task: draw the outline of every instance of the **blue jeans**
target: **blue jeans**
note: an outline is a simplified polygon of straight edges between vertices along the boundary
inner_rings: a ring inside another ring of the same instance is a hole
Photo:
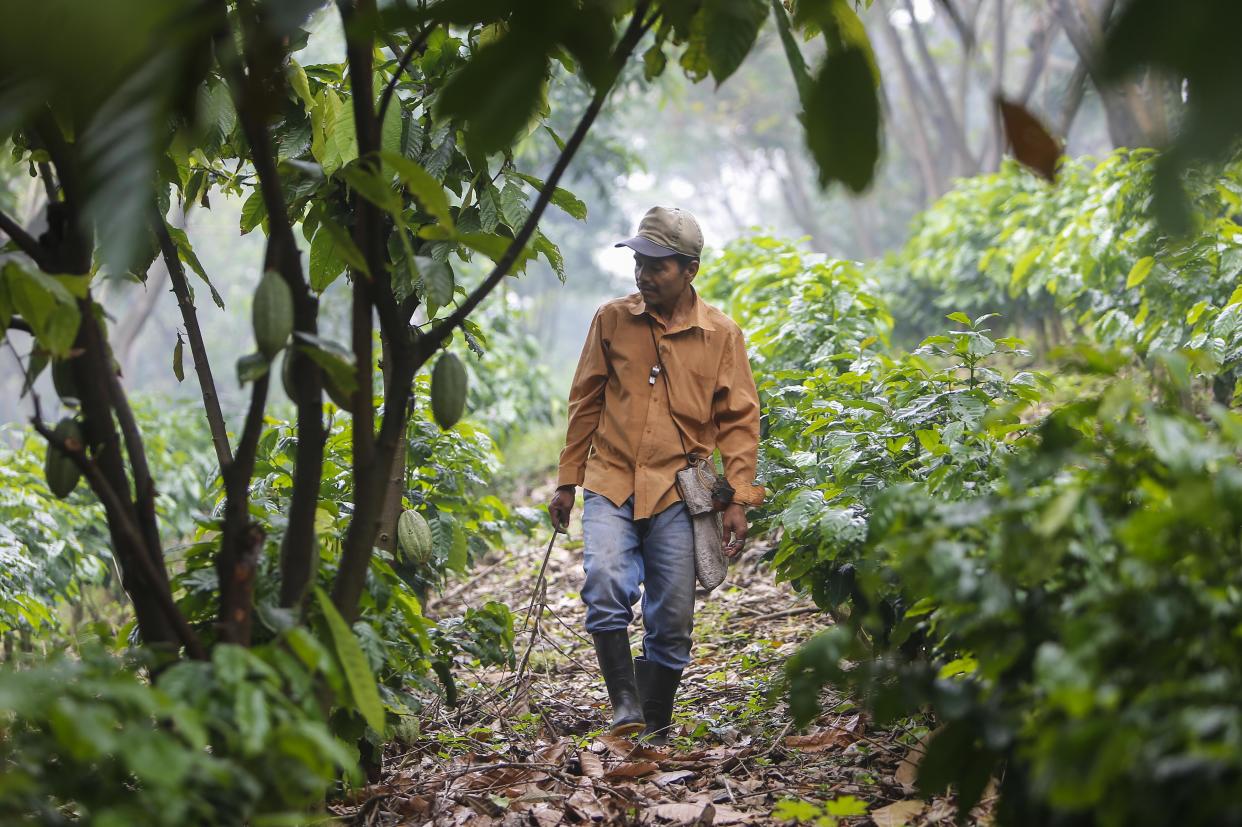
[[[581,593],[586,606],[586,630],[591,633],[628,629],[643,584],[644,657],[666,668],[681,670],[689,663],[695,592],[695,570],[692,526],[683,504],[679,502],[652,517],[639,520],[633,519],[633,497],[618,508],[602,495],[585,490],[583,518],[585,583]]]

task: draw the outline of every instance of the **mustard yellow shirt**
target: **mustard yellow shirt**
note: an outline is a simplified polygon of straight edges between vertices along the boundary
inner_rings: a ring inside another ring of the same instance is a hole
[[[558,485],[581,485],[620,506],[633,494],[635,520],[653,516],[679,500],[674,476],[686,463],[673,416],[686,437],[686,450],[704,457],[719,449],[726,477],[735,490],[735,502],[752,506],[761,504],[765,491],[755,484],[759,430],[759,402],[742,332],[736,323],[694,294],[694,302],[679,316],[667,320],[648,308],[639,293],[605,303],[594,315],[569,393],[567,440],[560,458]],[[671,403],[663,376],[650,381],[658,344],[672,394]]]

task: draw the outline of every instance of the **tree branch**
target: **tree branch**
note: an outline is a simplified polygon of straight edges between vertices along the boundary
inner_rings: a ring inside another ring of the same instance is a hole
[[[415,373],[438,349],[441,343],[504,278],[531,237],[557,185],[602,107],[633,50],[655,19],[644,21],[650,0],[640,0],[613,55],[614,73],[611,81],[597,91],[549,175],[527,219],[489,275],[449,317],[417,342],[412,353],[395,354],[391,383],[394,395],[387,399],[379,434],[367,473],[355,479],[355,512],[346,534],[340,565],[333,587],[332,600],[347,620],[356,619],[359,598],[363,590],[383,503],[383,488],[391,472],[393,457],[405,427],[411,384]]]
[[[188,339],[204,405],[204,409],[221,473],[228,467],[232,460],[226,424],[220,404],[196,311],[183,265],[163,217],[156,214],[153,225],[172,284],[172,290],[177,300]]]
[[[425,51],[426,41],[435,27],[433,23],[412,39],[396,66],[392,77],[386,85],[381,96],[378,111],[378,123],[383,124],[386,112],[395,93],[401,74],[407,69],[415,54],[421,54]]]
[[[129,517],[128,510],[97,464],[88,457],[80,444],[71,445],[65,440],[58,437],[43,422],[38,413],[31,421],[34,428],[50,445],[61,451],[74,462],[109,515],[109,519],[135,548],[146,579],[161,609],[188,652],[194,659],[207,660],[207,654],[197,636],[177,607],[165,579],[161,578],[146,549],[142,534]]]
[[[41,246],[37,240],[22,228],[20,224],[2,211],[0,211],[0,231],[4,232],[22,252],[32,259],[39,268],[45,271],[49,270],[46,250]]]
[[[904,0],[907,12],[911,20],[911,29],[918,53],[930,88],[940,109],[940,121],[947,126],[948,141],[954,151],[964,163],[966,171],[975,171],[979,164],[970,151],[962,124],[958,121],[939,72],[939,68],[930,51],[921,26],[918,22],[912,0]]]

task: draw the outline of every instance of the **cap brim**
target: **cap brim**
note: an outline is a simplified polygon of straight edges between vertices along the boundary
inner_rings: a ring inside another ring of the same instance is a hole
[[[642,255],[655,258],[666,257],[678,254],[678,251],[665,247],[640,236],[636,236],[614,244],[615,247],[628,247]]]

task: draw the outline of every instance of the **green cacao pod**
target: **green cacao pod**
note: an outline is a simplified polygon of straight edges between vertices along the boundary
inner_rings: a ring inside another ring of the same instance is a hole
[[[438,425],[443,429],[449,429],[459,421],[464,411],[467,391],[467,378],[465,367],[453,353],[444,353],[438,360],[433,370],[431,382],[431,393],[433,416]]]
[[[291,291],[281,276],[273,271],[266,271],[255,293],[252,309],[252,320],[256,342],[261,353],[270,361],[286,346],[293,330],[293,301]]]
[[[80,479],[80,473],[78,467],[68,455],[49,443],[45,461],[45,474],[49,489],[54,496],[64,499],[73,491]],[[54,435],[62,440],[72,440],[82,445],[83,438],[81,429],[73,418],[63,418],[54,429]]]
[[[397,530],[398,536],[398,547],[403,557],[413,563],[425,564],[431,561],[433,554],[433,541],[429,525],[420,513],[414,510],[406,510],[399,517]]]
[[[62,400],[79,398],[71,367],[67,359],[55,359],[52,364],[52,378],[54,387],[58,397]]]

